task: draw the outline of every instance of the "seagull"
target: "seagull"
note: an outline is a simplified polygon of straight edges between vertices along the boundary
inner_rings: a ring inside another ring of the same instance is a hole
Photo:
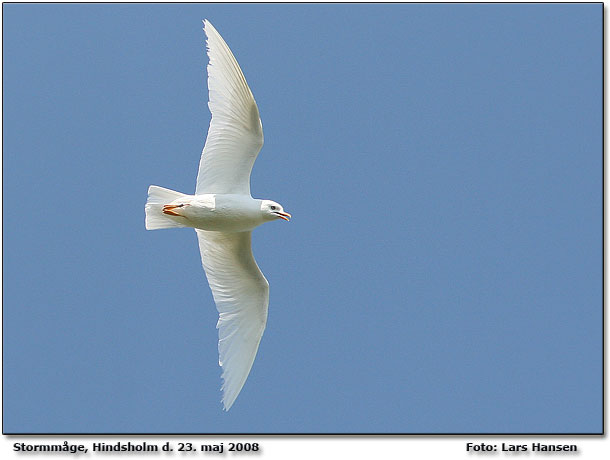
[[[230,409],[244,385],[253,364],[267,321],[269,297],[269,284],[254,259],[251,248],[251,233],[254,228],[266,222],[282,219],[288,221],[291,217],[278,202],[252,198],[250,190],[250,174],[256,158],[263,144],[262,126],[257,105],[240,67],[225,41],[208,20],[204,20],[204,30],[207,37],[209,106],[212,116],[205,145],[201,155],[195,193],[190,195],[153,185],[148,188],[145,225],[147,230],[180,227],[193,227],[197,234],[202,263],[219,315],[217,326],[219,337],[219,364],[222,370],[222,402],[225,412]]]

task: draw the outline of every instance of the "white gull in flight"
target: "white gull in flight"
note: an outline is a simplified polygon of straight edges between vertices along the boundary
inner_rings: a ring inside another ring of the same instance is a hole
[[[207,36],[209,106],[212,116],[205,145],[201,156],[195,194],[189,195],[153,185],[149,187],[146,208],[146,229],[150,230],[175,227],[193,227],[197,233],[202,262],[219,314],[217,326],[219,333],[219,363],[222,369],[222,402],[226,411],[231,407],[241,390],[250,372],[266,324],[269,298],[269,285],[254,259],[251,248],[251,231],[263,223],[279,219],[288,220],[292,216],[285,212],[280,204],[269,200],[253,199],[250,192],[250,176],[253,164],[263,144],[262,124],[254,97],[238,64],[228,46],[210,22],[205,19],[203,28]]]

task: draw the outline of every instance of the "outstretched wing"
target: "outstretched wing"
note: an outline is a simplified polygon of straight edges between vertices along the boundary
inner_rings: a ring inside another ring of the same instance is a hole
[[[205,19],[204,28],[207,38],[209,62],[208,67],[209,106],[212,116],[205,145],[201,157],[196,189],[196,194],[215,193],[250,194],[250,174],[255,160],[263,144],[263,132],[258,109],[252,93],[240,68],[230,49],[210,22]]]
[[[207,231],[196,229],[203,265],[219,314],[218,328],[219,332],[219,363],[222,369],[223,384],[222,388],[224,409],[228,410],[236,399],[248,376],[257,352],[267,319],[269,296],[269,285],[254,259],[251,248],[251,232],[230,233]]]

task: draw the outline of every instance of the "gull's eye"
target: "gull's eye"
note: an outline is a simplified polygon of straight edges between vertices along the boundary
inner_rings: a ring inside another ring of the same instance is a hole
[[[274,205],[270,206],[271,211],[272,210],[275,210],[276,208],[276,206],[272,206]]]

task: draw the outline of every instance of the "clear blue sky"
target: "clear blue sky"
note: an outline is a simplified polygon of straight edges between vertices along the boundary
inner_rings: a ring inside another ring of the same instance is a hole
[[[597,432],[601,431],[602,240],[602,4],[334,5],[44,5],[4,4],[4,44],[4,429],[8,432],[393,432],[408,433]],[[189,229],[145,231],[143,210],[149,183],[192,193],[209,120],[202,19],[210,18],[234,52],[258,101],[266,142],[252,173],[252,195],[281,202],[294,219],[266,224],[254,231],[254,255],[271,285],[268,325],[249,379],[231,411],[221,411],[215,306],[201,266],[195,233]]]

